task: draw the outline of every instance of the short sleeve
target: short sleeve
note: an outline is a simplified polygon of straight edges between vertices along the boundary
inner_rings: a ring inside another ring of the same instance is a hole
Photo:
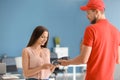
[[[87,46],[92,46],[93,45],[94,37],[94,28],[93,30],[92,26],[88,26],[85,30],[84,35],[83,44]]]
[[[120,31],[119,33],[119,47],[120,45]]]

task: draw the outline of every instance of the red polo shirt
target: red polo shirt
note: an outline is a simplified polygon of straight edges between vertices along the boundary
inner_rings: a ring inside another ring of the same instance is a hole
[[[92,48],[92,49],[89,59],[87,63],[87,71],[86,80],[114,80],[113,74],[114,76],[114,70],[116,62],[118,51],[118,45],[120,44],[120,40],[119,36],[120,38],[119,32],[114,26],[105,19],[102,20],[98,20],[96,24],[92,24],[86,28],[84,35],[84,39],[83,44],[87,46],[91,46]]]

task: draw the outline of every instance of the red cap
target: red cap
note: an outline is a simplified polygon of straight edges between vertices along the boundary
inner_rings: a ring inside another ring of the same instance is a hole
[[[98,9],[102,11],[104,11],[105,7],[103,0],[89,0],[87,4],[88,5],[82,6],[79,8],[84,11],[92,9]]]

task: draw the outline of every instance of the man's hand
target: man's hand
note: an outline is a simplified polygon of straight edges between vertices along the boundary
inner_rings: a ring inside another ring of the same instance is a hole
[[[59,63],[60,61],[60,65],[65,66],[71,65],[70,64],[69,60],[58,60]]]

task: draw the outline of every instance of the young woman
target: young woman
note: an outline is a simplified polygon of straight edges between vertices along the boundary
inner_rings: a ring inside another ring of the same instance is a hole
[[[51,64],[50,63],[50,52],[48,48],[47,49],[47,45],[49,37],[49,33],[47,29],[45,27],[41,26],[37,26],[34,30],[32,34],[29,42],[26,48],[23,49],[22,54],[22,60],[23,72],[24,76],[26,79],[27,80],[49,80],[49,77],[54,70],[55,68],[56,67]]]

